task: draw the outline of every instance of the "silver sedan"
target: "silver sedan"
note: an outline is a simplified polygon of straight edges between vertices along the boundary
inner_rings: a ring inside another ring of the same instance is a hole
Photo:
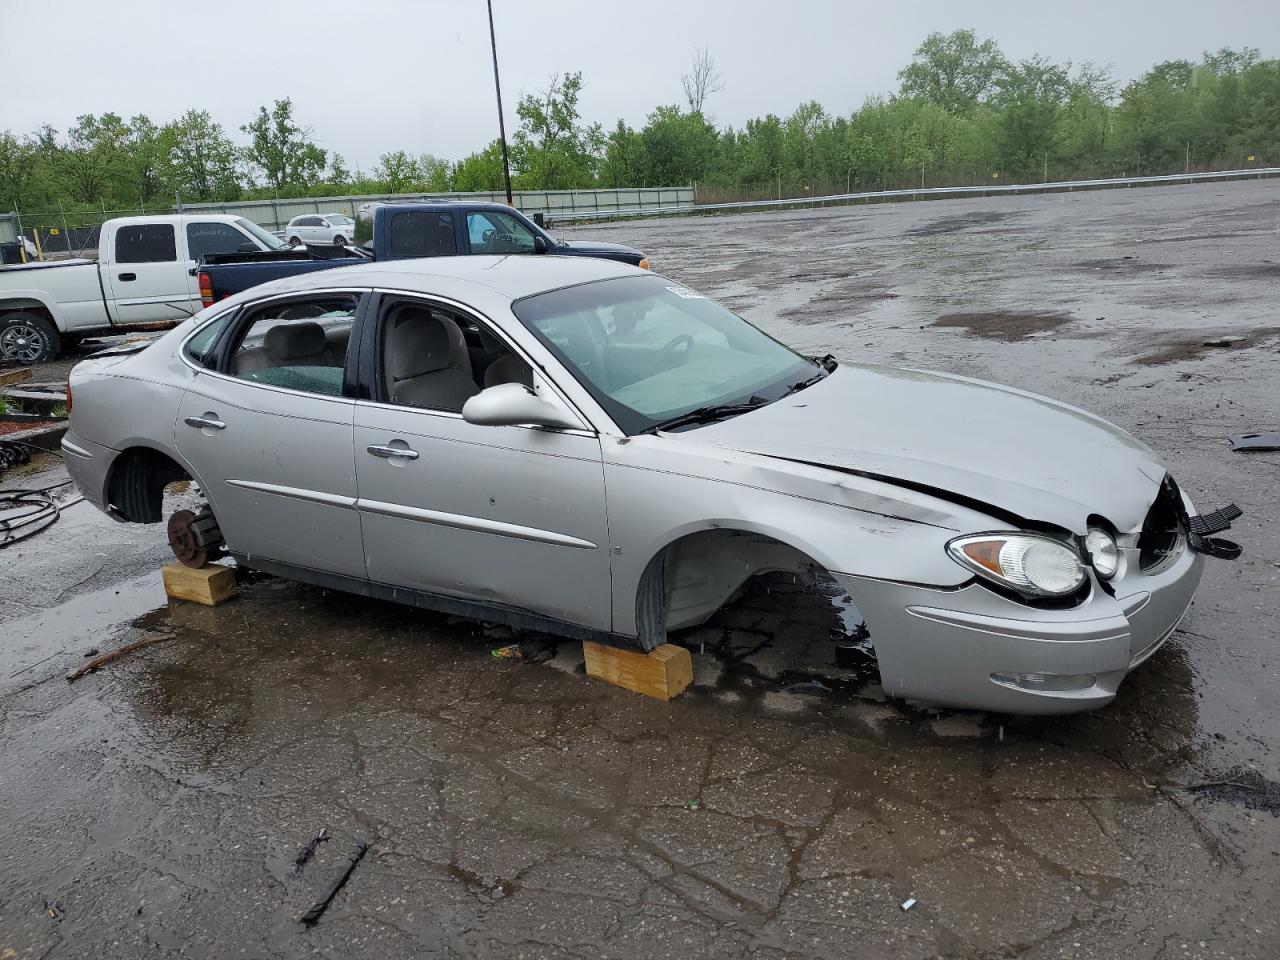
[[[583,638],[652,650],[672,631],[705,621],[757,573],[787,570],[830,577],[849,594],[869,629],[885,690],[897,698],[1010,712],[1059,714],[1108,704],[1123,678],[1164,643],[1191,602],[1206,554],[1228,555],[1238,547],[1208,535],[1229,525],[1231,509],[1200,517],[1151,448],[1098,417],[1049,398],[952,375],[804,357],[679,282],[620,264],[585,259],[476,256],[366,265],[309,274],[252,289],[206,310],[142,350],[86,360],[71,373],[71,427],[62,445],[73,476],[88,499],[122,522],[158,522],[167,483],[195,479],[209,506],[171,531],[192,563],[225,549],[242,565],[351,592]]]

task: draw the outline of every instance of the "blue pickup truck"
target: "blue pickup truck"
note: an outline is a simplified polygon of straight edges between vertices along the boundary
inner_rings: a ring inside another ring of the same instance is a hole
[[[206,255],[199,267],[199,290],[204,307],[261,283],[293,275],[364,262],[439,256],[486,254],[511,254],[581,256],[608,259],[648,268],[649,262],[642,252],[623,245],[603,242],[558,240],[514,208],[495,203],[456,201],[428,202],[372,202],[361,207],[357,215],[352,246],[303,249],[288,247],[273,251]]]

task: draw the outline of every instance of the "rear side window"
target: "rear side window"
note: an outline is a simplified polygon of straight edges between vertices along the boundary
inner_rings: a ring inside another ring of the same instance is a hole
[[[395,214],[391,224],[391,257],[403,258],[445,256],[458,254],[453,214],[444,212],[407,211]]]
[[[358,298],[355,294],[326,294],[267,306],[256,312],[231,356],[229,374],[240,379],[307,393],[335,396],[342,395],[343,375]]]
[[[176,242],[173,224],[133,224],[121,226],[116,232],[115,258],[118,263],[176,262]]]
[[[215,356],[215,346],[219,336],[226,327],[233,310],[221,318],[210,323],[188,341],[185,348],[186,355],[194,362],[201,366],[209,366],[213,363]]]
[[[198,222],[188,224],[186,230],[190,258],[198,261],[207,254],[237,253],[241,245],[251,244],[250,239],[230,224],[212,222]]]

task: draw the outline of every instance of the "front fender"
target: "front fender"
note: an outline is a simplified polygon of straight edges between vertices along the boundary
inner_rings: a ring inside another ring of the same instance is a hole
[[[612,550],[613,631],[630,637],[637,634],[636,599],[646,565],[665,548],[690,533],[719,529],[738,530],[768,536],[800,551],[832,573],[953,588],[972,578],[946,554],[945,543],[960,532],[992,527],[993,520],[973,511],[874,480],[727,451],[710,451],[667,437],[636,437],[625,443],[604,441],[604,465]]]

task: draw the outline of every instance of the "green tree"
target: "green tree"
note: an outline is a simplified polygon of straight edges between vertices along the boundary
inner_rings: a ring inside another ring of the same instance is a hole
[[[452,172],[452,189],[461,192],[478,192],[497,191],[503,189],[503,173],[501,143],[496,139],[483,150],[470,155],[457,163]]]
[[[236,199],[242,190],[239,168],[239,152],[220,124],[213,120],[208,112],[191,109],[163,127],[158,135],[159,147],[165,159],[168,180],[184,199],[193,202]]]
[[[395,150],[380,156],[379,161],[373,172],[373,177],[382,182],[384,190],[389,193],[407,193],[420,190],[418,165],[415,159],[404,150]]]
[[[618,187],[639,185],[643,183],[641,154],[642,150],[639,135],[620,118],[615,127],[607,136],[604,155],[599,172],[600,183],[607,186]]]
[[[1001,157],[1007,169],[1016,175],[1025,177],[1042,167],[1049,157],[1056,156],[1060,122],[1072,92],[1072,87],[1067,69],[1037,56],[1010,66],[998,82],[993,104],[997,110]]]
[[[700,113],[684,113],[675,105],[657,107],[649,116],[646,125],[639,133],[639,171],[642,183],[655,185],[681,184],[703,179],[716,153],[717,133]]]
[[[73,200],[82,203],[93,203],[114,195],[128,159],[128,142],[131,134],[128,126],[118,115],[108,112],[99,118],[91,114],[78,117],[76,123],[68,132],[66,143],[56,149],[55,165],[59,181]]]
[[[604,137],[599,124],[585,125],[581,123],[578,104],[583,84],[581,72],[553,76],[539,93],[522,95],[516,109],[521,122],[514,136],[511,154],[512,163],[523,185],[536,189],[568,189],[589,185],[594,181],[596,165],[604,149]]]
[[[998,82],[1008,68],[1008,63],[993,39],[979,42],[973,30],[957,30],[949,34],[931,33],[916,50],[913,62],[899,73],[901,96],[925,100],[955,114],[968,114],[995,92]]]
[[[254,119],[240,128],[252,140],[244,155],[250,165],[260,171],[267,185],[279,193],[291,187],[307,187],[319,181],[326,166],[326,152],[315,144],[311,128],[300,126],[294,122],[291,98],[275,101],[269,112],[265,106],[261,107]]]

